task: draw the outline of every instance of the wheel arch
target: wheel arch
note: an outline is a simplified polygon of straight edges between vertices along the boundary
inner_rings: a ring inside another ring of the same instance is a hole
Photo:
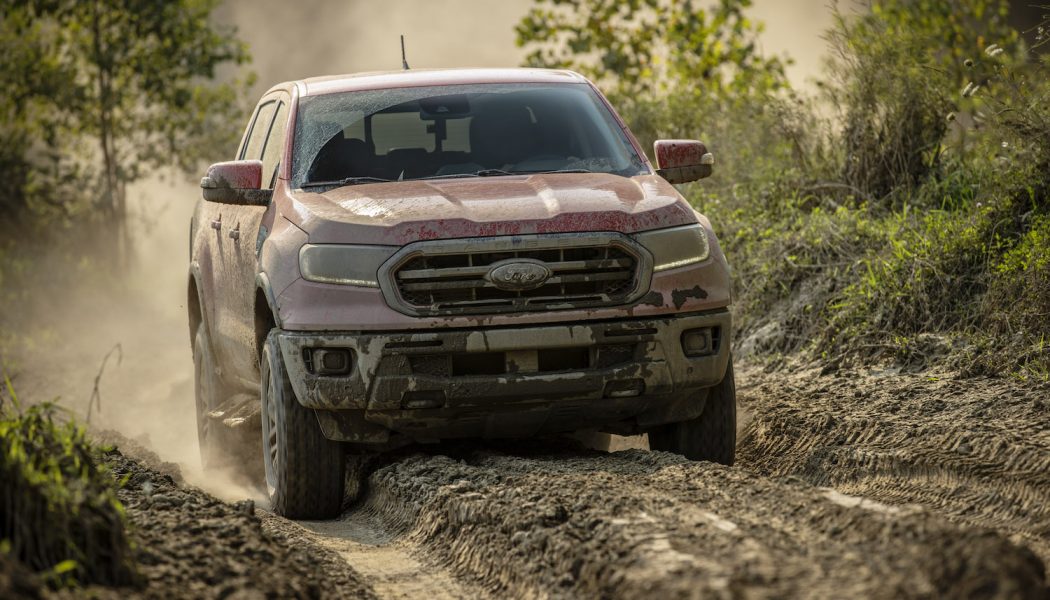
[[[191,262],[187,288],[187,307],[190,345],[193,346],[196,334],[201,324],[205,322],[204,306],[200,292],[200,267],[195,263]]]
[[[256,288],[254,304],[254,336],[256,347],[256,356],[261,360],[262,352],[268,334],[272,329],[281,325],[278,305],[268,278],[265,273],[261,272],[256,275]]]

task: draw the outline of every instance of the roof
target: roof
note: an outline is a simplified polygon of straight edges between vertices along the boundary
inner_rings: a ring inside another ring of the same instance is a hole
[[[588,80],[573,71],[525,68],[471,68],[467,69],[418,69],[350,74],[308,78],[297,82],[301,96],[308,96],[342,92],[395,88],[482,83],[582,83]],[[286,87],[286,83],[274,88]]]

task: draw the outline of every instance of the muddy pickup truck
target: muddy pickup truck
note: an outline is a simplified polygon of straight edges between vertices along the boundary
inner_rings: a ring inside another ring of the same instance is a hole
[[[656,170],[616,112],[592,83],[572,71],[485,69],[393,72],[307,79],[273,86],[255,107],[234,160],[211,165],[201,183],[203,194],[191,223],[188,310],[194,359],[199,442],[205,466],[244,466],[245,457],[231,448],[238,432],[251,432],[268,489],[274,511],[295,518],[323,518],[339,513],[349,453],[383,452],[405,445],[457,438],[514,438],[583,431],[649,435],[651,448],[730,465],[735,455],[735,395],[730,351],[730,271],[708,220],[690,207],[674,186],[710,175],[713,157],[697,140],[665,140],[654,143]]]

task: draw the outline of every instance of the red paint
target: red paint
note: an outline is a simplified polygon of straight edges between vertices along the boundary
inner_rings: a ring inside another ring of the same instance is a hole
[[[589,231],[611,231],[629,233],[696,222],[695,213],[663,178],[651,175],[628,178],[602,173],[566,174],[376,183],[337,188],[326,193],[294,192],[291,198],[295,210],[287,217],[308,233],[312,243],[354,243],[400,245],[428,239]]]
[[[663,169],[699,165],[704,154],[708,152],[706,146],[701,142],[693,140],[675,139],[671,140],[659,140],[654,143],[654,151],[658,168]]]
[[[218,163],[211,165],[206,174],[220,187],[230,187],[236,189],[260,189],[262,177],[262,162],[258,160],[238,160]]]

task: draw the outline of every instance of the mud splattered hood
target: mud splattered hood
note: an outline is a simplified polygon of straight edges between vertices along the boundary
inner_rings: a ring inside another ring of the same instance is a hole
[[[616,231],[627,233],[696,222],[695,214],[672,186],[659,176],[647,175],[630,178],[598,173],[564,174],[393,182],[348,186],[321,193],[298,191],[292,193],[295,214],[286,216],[309,234],[311,243],[344,243],[400,245],[426,239],[587,231]]]

